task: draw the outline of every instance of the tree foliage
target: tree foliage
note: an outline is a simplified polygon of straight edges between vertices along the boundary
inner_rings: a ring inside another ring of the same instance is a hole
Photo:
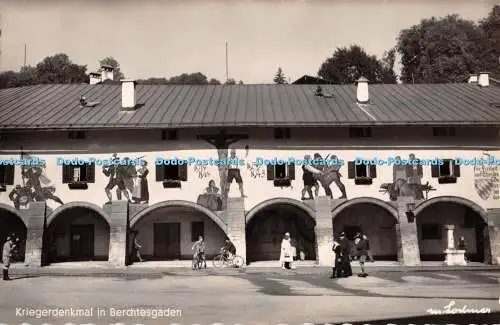
[[[99,65],[101,66],[105,65],[110,66],[114,68],[114,81],[119,81],[125,78],[124,74],[121,71],[120,66],[117,60],[113,57],[107,57],[99,61]]]
[[[72,62],[66,54],[60,53],[55,55],[44,58],[41,62],[36,65],[37,83],[43,83],[41,84],[52,83],[66,84],[71,83],[84,83],[89,82],[89,78],[86,73],[87,67],[86,65],[79,65]]]
[[[274,83],[277,84],[286,84],[286,78],[281,67],[278,67],[278,69],[273,79]]]
[[[387,52],[383,60],[378,60],[376,56],[367,54],[364,49],[357,45],[353,45],[349,47],[337,48],[333,55],[322,64],[319,70],[318,75],[322,78],[336,84],[350,84],[355,83],[361,76],[366,77],[371,83],[396,83],[396,77],[393,68],[395,60],[395,51],[391,51]]]
[[[483,57],[481,58],[484,62],[484,69],[492,73],[495,77],[500,79],[500,5],[496,5],[485,19],[481,20],[479,24],[479,28],[483,34],[483,48],[485,51]]]
[[[138,80],[138,83],[145,84],[161,84],[168,85],[166,84],[177,85],[209,85],[207,84],[216,85],[222,84],[216,79],[212,78],[209,80],[204,74],[200,72],[195,73],[186,73],[176,76],[171,77],[170,79],[162,78],[149,78],[145,80]]]
[[[498,57],[491,48],[491,42],[487,40],[487,34],[483,28],[472,21],[462,19],[457,15],[451,15],[441,18],[423,19],[419,24],[401,31],[398,40],[397,49],[401,56],[402,69],[401,80],[408,83],[435,83],[466,82],[470,73],[476,73],[483,70],[488,70],[498,66]],[[494,25],[494,21],[498,21],[498,7],[495,14],[488,17],[491,24],[484,22],[482,26],[486,29]]]

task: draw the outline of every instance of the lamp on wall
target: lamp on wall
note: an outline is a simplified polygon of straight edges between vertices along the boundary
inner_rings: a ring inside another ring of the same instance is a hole
[[[415,203],[411,202],[406,204],[406,215],[409,223],[414,223],[415,219],[415,215],[413,211],[414,211],[415,207]]]

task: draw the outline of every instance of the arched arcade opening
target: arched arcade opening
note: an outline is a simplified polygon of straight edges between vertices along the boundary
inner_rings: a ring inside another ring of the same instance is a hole
[[[213,212],[194,203],[181,201],[166,201],[149,207],[132,217],[130,221],[130,232],[135,234],[137,241],[141,247],[139,251],[142,258],[147,261],[161,261],[192,260],[193,253],[192,246],[197,241],[199,236],[203,236],[206,246],[206,256],[209,260],[219,253],[224,244],[226,237],[226,226],[220,217]],[[134,236],[129,236],[128,264],[138,261],[136,256],[132,256],[132,251]]]
[[[25,224],[21,217],[15,212],[4,208],[0,207],[0,251],[4,250],[3,249],[3,245],[8,237],[11,237],[14,242],[15,246],[12,258],[12,263],[20,262],[24,262],[26,245],[27,229]]]
[[[108,219],[102,211],[85,206],[72,205],[68,207],[62,206],[47,217],[47,226],[44,236],[44,259],[46,264],[61,262],[88,261],[107,261],[109,256],[110,228]]]
[[[285,202],[275,202],[249,212],[246,222],[246,235],[247,257],[248,263],[260,261],[276,261],[280,259],[281,242],[285,233],[289,232],[292,239],[292,243],[296,248],[297,255],[296,258],[300,258],[301,252],[305,260],[316,260],[316,250],[315,221],[310,212],[300,206],[301,202],[296,204]]]
[[[448,245],[445,225],[454,225],[454,242],[456,248],[459,240],[462,235],[465,240],[466,256],[469,261],[485,263],[489,261],[490,256],[488,227],[486,221],[480,213],[480,208],[465,200],[443,199],[431,199],[422,206],[416,208],[416,220],[418,232],[420,255],[421,261],[445,261],[445,256],[444,252]]]
[[[341,232],[345,232],[347,238],[352,241],[357,232],[365,234],[369,239],[370,245],[370,249],[375,261],[397,261],[397,241],[396,228],[397,220],[394,214],[396,211],[391,211],[389,207],[385,207],[373,202],[364,202],[361,200],[356,202],[351,202],[347,201],[345,205],[339,207],[332,212],[334,237],[337,238]]]

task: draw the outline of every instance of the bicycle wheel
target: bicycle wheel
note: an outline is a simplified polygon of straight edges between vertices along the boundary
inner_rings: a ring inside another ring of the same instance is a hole
[[[223,255],[222,254],[218,254],[220,255],[215,256],[213,260],[213,264],[215,268],[222,268],[224,265],[224,260],[225,260]]]
[[[244,265],[244,259],[240,256],[236,256],[238,255],[234,256],[232,263],[234,267],[240,268],[241,267]]]

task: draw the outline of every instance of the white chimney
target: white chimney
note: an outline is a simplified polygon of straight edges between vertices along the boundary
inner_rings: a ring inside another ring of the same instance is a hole
[[[90,82],[91,85],[97,84],[101,82],[101,74],[96,72],[93,72],[89,74]]]
[[[357,82],[357,102],[363,104],[368,103],[369,101],[369,96],[368,81],[365,77],[361,77]]]
[[[114,69],[112,66],[106,65],[102,65],[101,68],[102,81],[109,80],[114,80]]]
[[[478,83],[478,75],[476,74],[470,74],[470,76],[468,82],[469,83]]]
[[[121,82],[122,108],[127,109],[133,109],[136,107],[135,88],[136,83],[134,80],[124,79],[125,80],[121,80]]]
[[[479,86],[484,87],[488,87],[489,85],[489,73],[487,72],[480,72],[479,75],[478,82]]]

